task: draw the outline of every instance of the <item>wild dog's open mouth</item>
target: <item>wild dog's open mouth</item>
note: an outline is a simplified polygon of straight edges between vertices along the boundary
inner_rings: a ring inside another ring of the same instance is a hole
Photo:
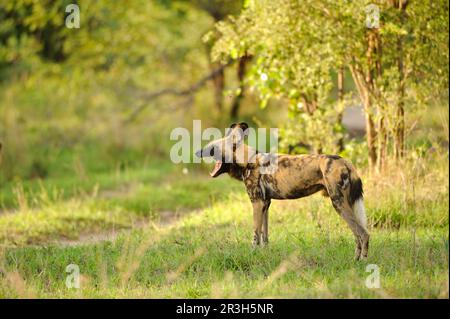
[[[216,161],[215,165],[213,169],[210,173],[210,176],[214,178],[215,177],[216,177],[222,173],[222,169],[223,163],[220,161]]]

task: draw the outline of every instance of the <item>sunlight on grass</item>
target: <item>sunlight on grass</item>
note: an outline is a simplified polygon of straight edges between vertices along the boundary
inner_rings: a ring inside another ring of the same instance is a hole
[[[114,297],[159,298],[174,297],[191,298],[220,297],[356,298],[397,298],[401,297],[448,298],[448,218],[447,209],[448,183],[444,179],[444,174],[434,174],[435,186],[420,184],[421,172],[411,177],[415,184],[399,182],[395,177],[402,174],[398,169],[389,184],[381,184],[376,178],[366,177],[366,198],[372,237],[368,261],[358,263],[353,260],[354,239],[350,231],[331,206],[328,198],[317,195],[296,201],[274,201],[270,213],[270,243],[267,248],[251,249],[252,225],[251,205],[243,188],[227,188],[227,179],[207,180],[203,186],[195,187],[188,179],[175,181],[168,177],[164,183],[151,186],[172,185],[171,192],[179,188],[192,195],[192,208],[197,205],[196,196],[202,195],[209,205],[195,213],[182,215],[166,226],[150,223],[134,228],[135,217],[143,218],[136,209],[127,210],[116,201],[110,204],[118,210],[106,211],[99,209],[105,205],[93,198],[82,203],[71,200],[31,210],[5,215],[0,218],[1,240],[20,246],[50,241],[55,238],[77,238],[81,232],[98,232],[109,228],[134,227],[131,232],[121,233],[112,241],[80,242],[79,247],[54,244],[40,248],[28,247],[3,250],[3,272],[9,275],[0,280],[0,296],[5,297],[27,296],[46,297]],[[82,288],[77,291],[65,288],[65,267],[72,263],[79,265],[82,276]],[[374,263],[380,268],[381,289],[369,289],[364,285],[367,274],[365,266]],[[142,194],[138,187],[124,197],[135,201]],[[216,191],[224,191],[222,195],[213,197]],[[413,186],[417,193],[408,192]]]
[[[51,181],[9,185],[3,202],[6,210],[0,217],[0,238],[3,261],[0,268],[6,275],[0,278],[0,297],[137,297],[164,298],[168,297],[197,298],[213,297],[366,298],[406,297],[437,298],[448,297],[448,159],[446,154],[430,154],[425,157],[407,160],[401,165],[384,172],[383,179],[363,172],[365,199],[371,231],[369,259],[360,263],[353,261],[354,239],[345,223],[332,208],[330,201],[319,194],[295,201],[273,201],[270,212],[270,243],[268,247],[251,249],[252,225],[251,205],[243,186],[225,176],[214,180],[199,171],[185,174],[177,167],[130,169],[111,176],[97,175],[78,189],[63,196],[65,183],[59,181],[61,190]],[[77,263],[82,273],[82,289],[72,290],[65,288],[65,266]],[[365,266],[374,263],[380,268],[381,289],[368,289],[364,284],[367,274]],[[9,209],[6,203],[15,203]]]

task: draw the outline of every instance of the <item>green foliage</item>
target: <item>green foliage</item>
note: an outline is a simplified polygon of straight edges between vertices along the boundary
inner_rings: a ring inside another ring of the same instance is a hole
[[[249,75],[248,83],[259,90],[263,101],[273,96],[289,98],[292,105],[296,105],[303,95],[310,98],[316,95],[319,100],[327,97],[331,87],[329,81],[332,58],[330,48],[326,49],[318,39],[315,32],[306,37],[316,25],[311,25],[312,20],[299,19],[307,6],[293,1],[253,1],[251,5],[237,18],[231,18],[229,22],[221,22],[217,23],[217,29],[222,35],[213,48],[212,56],[216,59],[236,58],[245,54],[256,55],[257,58]]]
[[[119,165],[121,161],[143,161],[148,154],[158,157],[165,155],[170,145],[168,137],[172,127],[184,125],[186,120],[180,112],[167,112],[165,108],[173,108],[174,101],[170,99],[147,101],[145,95],[164,87],[185,87],[202,76],[207,59],[200,36],[212,25],[211,19],[186,3],[178,3],[168,8],[151,1],[134,0],[127,2],[126,7],[113,5],[107,1],[80,1],[80,29],[69,29],[64,26],[66,2],[44,1],[9,1],[0,3],[0,128],[0,139],[4,146],[2,165],[0,169],[0,181],[23,178],[55,176],[62,173],[71,174],[80,160],[85,165],[91,165],[93,161],[84,162],[85,156],[97,157],[98,165],[107,168]],[[134,110],[143,105],[148,106],[139,119],[127,124],[127,118]],[[167,126],[169,120],[174,126]],[[50,52],[46,46],[56,51]]]
[[[286,134],[295,129],[304,143],[310,143],[316,146],[318,142],[336,134],[338,117],[329,117],[333,109],[338,113],[339,103],[329,103],[330,91],[335,85],[332,74],[342,66],[364,71],[363,74],[374,73],[369,69],[370,59],[380,59],[382,73],[375,84],[373,109],[367,110],[377,123],[383,117],[386,131],[394,132],[399,124],[397,105],[401,98],[406,105],[406,113],[425,107],[430,98],[444,98],[449,94],[435,93],[440,91],[448,92],[448,1],[415,1],[408,5],[405,13],[386,1],[317,1],[264,0],[260,1],[247,1],[245,8],[240,15],[216,24],[216,29],[221,35],[212,50],[212,58],[219,60],[235,59],[244,55],[255,55],[255,62],[247,78],[247,84],[258,92],[263,108],[271,97],[285,99],[292,110],[298,111],[297,105],[304,105],[305,114],[312,114],[316,108],[322,109],[320,114],[312,116],[298,116],[295,124],[285,130]],[[367,35],[371,32],[366,25],[366,7],[369,3],[379,7],[380,19],[381,52],[368,55]],[[321,128],[310,134],[304,134],[303,127]],[[403,96],[400,85],[411,89]],[[434,94],[429,94],[430,90],[435,90]]]
[[[337,119],[338,115],[343,111],[330,108],[319,108],[314,114],[309,115],[301,110],[297,111],[293,111],[289,119],[284,125],[280,132],[282,138],[280,142],[281,149],[285,152],[293,153],[297,153],[300,151],[291,148],[296,145],[306,143],[308,152],[334,154],[339,153],[339,140],[344,139],[344,130]]]

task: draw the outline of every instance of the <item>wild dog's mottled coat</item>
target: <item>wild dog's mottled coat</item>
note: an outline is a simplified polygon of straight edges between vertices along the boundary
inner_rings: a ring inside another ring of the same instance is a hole
[[[254,216],[254,228],[253,245],[268,244],[268,210],[272,199],[295,199],[311,195],[321,190],[325,196],[329,196],[335,209],[344,219],[352,230],[356,240],[356,259],[367,257],[369,240],[369,236],[366,226],[366,219],[362,200],[363,196],[362,182],[351,163],[336,155],[276,155],[277,169],[271,173],[261,173],[260,167],[268,165],[265,155],[258,152],[243,143],[243,132],[249,127],[244,123],[231,125],[231,133],[224,138],[210,143],[196,154],[202,157],[213,156],[217,162],[211,176],[215,177],[223,173],[227,173],[234,178],[243,181],[253,206]]]

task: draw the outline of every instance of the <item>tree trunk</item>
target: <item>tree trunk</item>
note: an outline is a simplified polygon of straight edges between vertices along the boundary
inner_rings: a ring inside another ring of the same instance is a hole
[[[377,165],[377,149],[376,145],[377,133],[373,118],[372,111],[372,106],[371,99],[368,94],[365,102],[363,103],[365,111],[366,117],[366,137],[368,148],[369,162],[369,166],[372,171]]]
[[[362,102],[365,113],[366,125],[366,139],[368,147],[368,153],[369,167],[371,170],[375,168],[377,161],[376,140],[377,134],[376,129],[374,123],[373,116],[372,103],[368,85],[367,84],[364,77],[363,70],[356,65],[350,64],[349,66],[353,79],[355,83]]]
[[[225,87],[225,74],[224,69],[221,69],[215,74],[213,78],[214,92],[215,105],[218,111],[221,112],[223,108],[223,94]],[[211,69],[212,71],[217,69],[220,67],[220,63],[210,63]]]
[[[385,121],[386,107],[384,103],[381,98],[381,93],[377,90],[373,90],[377,98],[377,113],[378,117],[377,130],[377,140],[378,144],[377,149],[377,171],[382,172],[385,166],[387,156],[388,148],[388,134]],[[376,78],[382,78],[381,56],[382,58],[382,44],[381,37],[378,30],[374,30],[373,32],[374,60],[375,58],[374,65],[375,69],[374,71]]]
[[[377,163],[376,167],[378,172],[382,172],[385,166],[386,159],[387,157],[388,137],[387,130],[385,124],[385,119],[384,114],[385,112],[384,107],[379,107],[378,110],[379,115],[378,126],[378,139],[377,137],[378,143]]]
[[[344,86],[344,68],[345,67],[341,66],[338,71],[338,76],[337,80],[339,82],[337,83],[338,89],[338,101],[342,103],[344,100],[345,89]]]
[[[366,53],[367,61],[367,71],[365,75],[365,82],[366,90],[364,106],[365,108],[366,116],[367,141],[369,152],[369,160],[370,168],[373,169],[379,165],[380,165],[382,159],[378,159],[377,154],[377,134],[373,119],[373,100],[375,89],[375,78],[379,73],[378,56],[377,58],[378,48],[378,44],[377,29],[369,29],[367,36],[367,49]]]
[[[394,137],[394,159],[398,160],[404,156],[405,152],[405,123],[404,114],[405,116],[403,97],[404,99],[404,88],[399,88],[399,101],[397,105],[396,119]]]
[[[338,103],[342,105],[344,102],[345,89],[344,86],[344,68],[345,67],[341,66],[338,71],[337,78],[338,98]],[[342,136],[338,141],[338,151],[341,152],[344,150],[344,139]],[[342,124],[343,114],[343,110],[338,112],[337,121],[341,126]]]
[[[244,80],[246,69],[247,63],[251,60],[250,56],[245,55],[240,58],[239,61],[237,69],[237,76],[239,83],[239,91],[236,95],[232,103],[230,113],[230,118],[233,120],[237,120],[241,103],[244,97],[244,93],[245,89]]]
[[[365,72],[359,64],[353,60],[349,67],[363,104],[366,116],[366,136],[368,148],[369,162],[369,166],[371,170],[376,168],[379,172],[383,167],[385,163],[387,152],[387,145],[388,139],[384,116],[385,109],[382,103],[381,94],[377,88],[376,84],[376,80],[382,76],[381,59],[382,53],[381,38],[378,29],[369,29],[367,33],[367,39],[366,60],[367,64]],[[377,128],[374,120],[375,106],[378,114]]]
[[[405,112],[404,108],[405,88],[405,72],[404,68],[403,35],[399,35],[397,41],[397,67],[399,75],[398,76],[399,81],[398,86],[398,93],[397,91],[398,98],[394,128],[394,159],[397,160],[405,156]],[[407,6],[408,2],[407,0],[399,0],[397,4],[394,1],[394,5],[400,10],[400,19],[402,25],[405,19],[406,13],[405,11]]]

